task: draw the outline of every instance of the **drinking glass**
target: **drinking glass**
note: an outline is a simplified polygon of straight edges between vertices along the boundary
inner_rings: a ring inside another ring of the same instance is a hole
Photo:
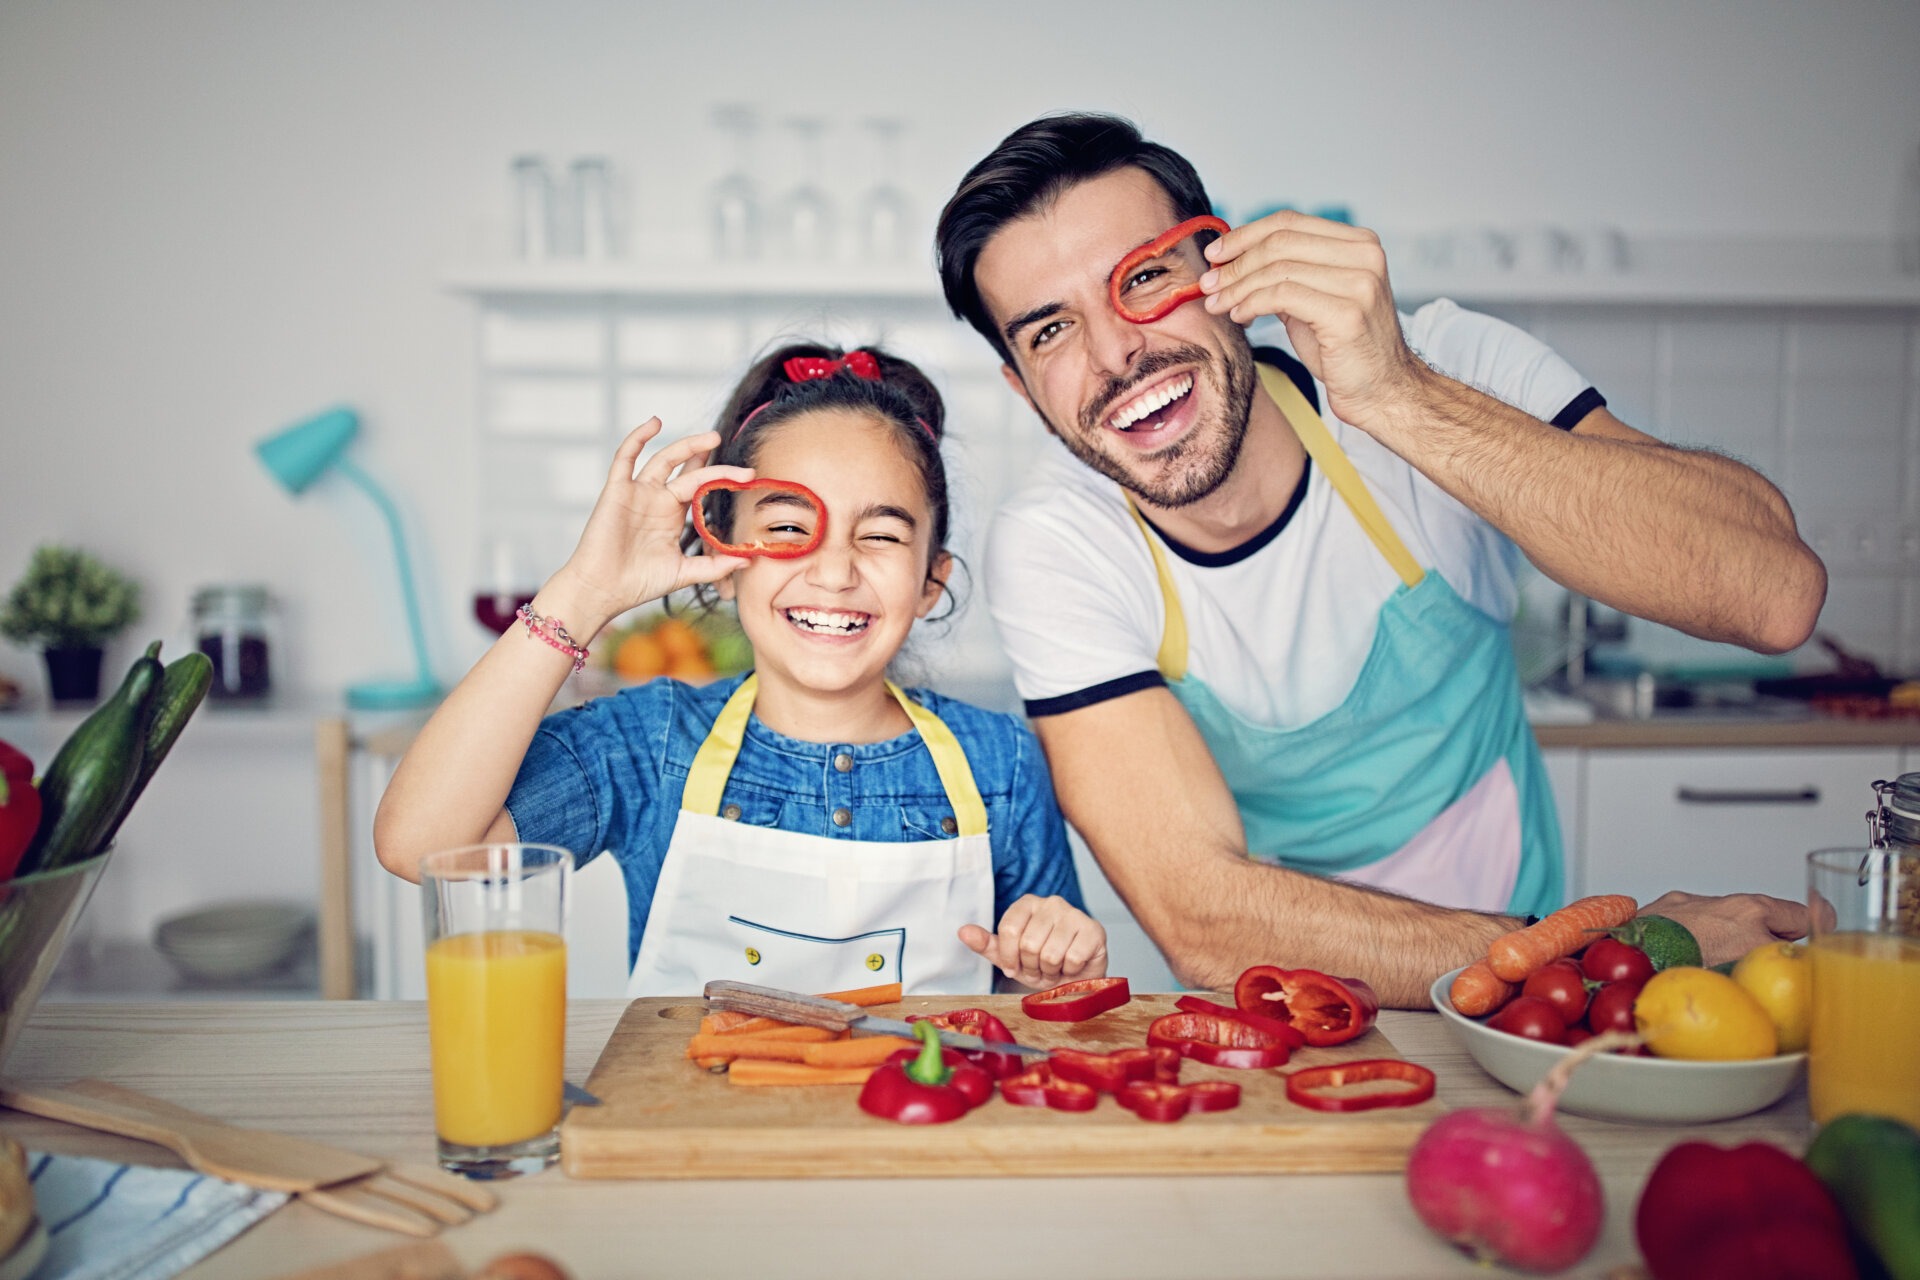
[[[609,161],[603,156],[582,156],[574,159],[569,169],[565,205],[566,233],[562,239],[569,253],[589,261],[603,261],[612,256],[612,176]]]
[[[874,184],[863,197],[860,214],[863,256],[867,263],[897,264],[907,261],[911,251],[911,209],[905,193],[897,184],[898,146],[904,124],[896,118],[872,118],[863,122],[874,143]]]
[[[472,599],[473,617],[492,634],[497,636],[512,626],[519,608],[531,602],[538,590],[538,576],[529,567],[523,550],[515,539],[502,535],[483,539],[476,569],[475,587]]]
[[[786,121],[787,130],[793,134],[798,180],[783,199],[779,218],[780,246],[783,256],[795,262],[823,262],[832,259],[836,232],[831,201],[820,185],[822,163],[821,142],[826,122],[815,117],[794,117]]]
[[[757,189],[752,177],[751,153],[753,136],[759,125],[755,109],[743,104],[724,104],[713,109],[712,124],[726,136],[732,159],[728,170],[709,191],[709,207],[713,257],[724,262],[758,258],[761,248],[760,206]]]
[[[429,1029],[438,1159],[442,1168],[475,1179],[507,1178],[544,1169],[559,1155],[558,1126],[562,1111],[566,973],[564,922],[572,854],[556,846],[494,842],[429,854],[421,863]]]
[[[515,214],[516,246],[520,257],[527,261],[544,261],[552,255],[554,244],[555,189],[552,172],[546,160],[539,155],[522,155],[512,162]]]
[[[1837,848],[1808,854],[1808,902],[1812,918],[1812,1018],[1808,1068],[1810,1110],[1815,1125],[1853,1111],[1889,1116],[1920,1128],[1920,854],[1887,848]]]

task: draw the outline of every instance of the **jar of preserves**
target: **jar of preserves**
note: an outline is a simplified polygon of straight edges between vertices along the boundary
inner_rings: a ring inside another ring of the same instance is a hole
[[[266,586],[254,584],[232,584],[201,587],[193,596],[193,626],[198,649],[210,659],[214,670],[209,696],[222,701],[260,700],[266,697],[271,689],[270,667],[272,601]]]

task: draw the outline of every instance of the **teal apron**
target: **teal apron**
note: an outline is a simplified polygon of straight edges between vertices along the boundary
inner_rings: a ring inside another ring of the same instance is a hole
[[[1137,510],[1132,510],[1153,558],[1167,614],[1157,663],[1172,692],[1196,723],[1238,804],[1251,856],[1295,869],[1370,884],[1447,906],[1542,915],[1560,905],[1565,891],[1559,826],[1545,767],[1525,714],[1507,628],[1461,599],[1439,573],[1421,570],[1312,406],[1284,374],[1262,364],[1260,382],[1403,583],[1380,609],[1371,650],[1343,703],[1304,726],[1281,728],[1249,722],[1188,673],[1185,618],[1164,552]]]

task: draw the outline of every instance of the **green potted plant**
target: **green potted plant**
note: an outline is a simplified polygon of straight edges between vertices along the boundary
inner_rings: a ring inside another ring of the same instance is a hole
[[[25,576],[13,587],[0,611],[0,633],[14,641],[42,646],[47,666],[51,697],[57,702],[96,700],[104,643],[139,616],[138,586],[130,579],[82,550],[45,544],[34,551]]]

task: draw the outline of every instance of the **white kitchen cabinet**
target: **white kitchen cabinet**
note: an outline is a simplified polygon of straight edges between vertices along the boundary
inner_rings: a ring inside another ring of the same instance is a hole
[[[1573,889],[1582,881],[1581,819],[1583,800],[1584,753],[1575,748],[1545,749],[1542,754],[1555,802],[1561,831],[1565,881],[1571,898]]]

